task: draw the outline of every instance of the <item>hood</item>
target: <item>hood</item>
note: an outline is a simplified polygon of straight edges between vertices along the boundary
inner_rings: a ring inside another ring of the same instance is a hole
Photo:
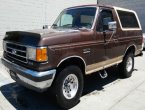
[[[23,31],[16,31],[6,32],[6,34],[4,38],[4,40],[9,42],[18,43],[24,45],[35,46],[50,45],[54,44],[54,42],[58,43],[57,40],[60,41],[59,38],[62,37],[69,36],[77,33],[78,35],[80,32],[79,30],[67,29],[56,30],[52,29],[39,29],[41,30],[37,30]],[[62,41],[65,42],[65,41],[66,40]]]
[[[38,34],[42,35],[40,36],[42,37],[48,37],[55,36],[67,33],[70,33],[79,32],[79,30],[69,29],[36,29],[38,30],[34,30],[26,31],[26,32]]]
[[[67,44],[72,42],[76,42],[74,41],[72,41],[76,39],[76,37],[79,38],[81,37],[81,32],[80,30],[68,29],[55,29],[57,30],[52,29],[48,29],[46,30],[42,30],[41,32],[39,31],[41,34],[41,42],[38,43],[41,45],[54,45]]]

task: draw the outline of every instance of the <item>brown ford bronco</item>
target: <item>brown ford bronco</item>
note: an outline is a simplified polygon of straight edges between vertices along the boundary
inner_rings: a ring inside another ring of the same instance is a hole
[[[142,50],[143,38],[141,26],[137,15],[134,11],[126,9],[111,6],[97,5],[86,5],[82,6],[71,7],[63,10],[50,29],[46,29],[29,31],[24,32],[20,31],[7,32],[3,40],[3,46],[4,52],[2,62],[9,70],[10,76],[18,83],[24,86],[37,91],[44,91],[51,87],[56,97],[58,104],[62,107],[67,109],[75,106],[78,102],[83,90],[84,82],[84,76],[98,71],[98,72],[102,78],[107,78],[107,73],[105,69],[114,65],[118,65],[121,75],[126,78],[131,76],[134,66],[134,57],[142,54]]]

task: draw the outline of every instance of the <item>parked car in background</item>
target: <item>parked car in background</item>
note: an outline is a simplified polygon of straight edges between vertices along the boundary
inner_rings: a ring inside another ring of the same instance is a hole
[[[123,77],[127,78],[131,76],[134,68],[134,57],[141,55],[142,51],[142,45],[143,41],[142,30],[137,14],[131,10],[112,6],[100,5],[87,5],[81,6],[71,7],[63,10],[50,29],[39,30],[25,31],[26,32],[19,31],[7,32],[3,40],[4,52],[2,62],[9,70],[11,77],[18,83],[24,86],[37,91],[46,91],[50,86],[56,97],[58,103],[62,108],[68,109],[74,106],[78,103],[83,91],[84,83],[84,76],[99,71],[101,78],[107,78],[107,73],[105,69],[115,65],[118,65],[119,72]]]

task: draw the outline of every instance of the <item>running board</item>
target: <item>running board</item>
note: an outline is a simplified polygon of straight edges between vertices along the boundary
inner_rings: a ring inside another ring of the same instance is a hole
[[[107,74],[106,70],[101,70],[103,71],[99,71],[99,74],[102,79],[104,79],[108,77],[108,72]]]

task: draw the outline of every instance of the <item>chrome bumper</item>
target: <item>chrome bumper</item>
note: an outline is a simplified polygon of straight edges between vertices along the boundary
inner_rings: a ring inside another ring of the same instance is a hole
[[[28,69],[18,65],[4,58],[0,59],[2,60],[2,62],[6,67],[7,68],[9,69],[10,73],[10,74],[12,78],[13,79],[20,84],[24,86],[34,90],[37,91],[42,92],[46,90],[50,87],[54,79],[56,73],[56,69],[51,70],[42,72],[39,72]]]

